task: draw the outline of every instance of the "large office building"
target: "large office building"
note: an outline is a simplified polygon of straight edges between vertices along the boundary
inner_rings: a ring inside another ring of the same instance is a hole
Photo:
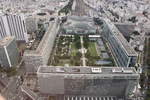
[[[102,68],[94,67],[82,67],[74,66],[68,67],[54,66],[40,66],[37,72],[38,78],[39,89],[41,93],[49,95],[54,97],[55,99],[53,100],[128,100],[127,98],[135,92],[136,87],[138,83],[139,76],[135,69],[130,67],[131,68],[123,67],[125,68],[117,67],[100,67]]]
[[[24,53],[23,58],[25,63],[26,69],[27,72],[30,73],[36,72],[39,66],[44,65],[46,65],[48,62],[48,60],[50,56],[51,51],[52,51],[55,39],[60,28],[59,22],[57,18],[55,21],[50,23],[48,28],[42,39],[39,44],[37,48],[35,49],[37,50],[26,50]]]
[[[6,37],[2,40],[0,42],[0,66],[3,67],[12,67],[17,65],[19,60],[19,52],[18,51],[16,42],[14,37],[13,37],[7,36],[9,37]]]
[[[125,38],[123,35],[113,23],[108,19],[103,19],[103,29],[102,36],[107,42],[108,40],[108,43],[113,55],[118,66],[125,67],[131,67],[135,66],[138,54],[137,56],[137,54],[134,49],[133,49],[129,43]]]
[[[0,16],[0,39],[2,39],[7,36],[13,36],[17,39],[15,40],[19,40],[23,41],[21,40],[28,42],[27,29],[26,31],[25,19],[23,15],[22,14],[16,15],[18,14],[14,15],[16,14],[5,14],[1,13]]]

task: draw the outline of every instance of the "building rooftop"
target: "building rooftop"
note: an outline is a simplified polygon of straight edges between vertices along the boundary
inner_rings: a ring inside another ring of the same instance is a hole
[[[56,30],[57,25],[57,21],[53,22],[51,22],[47,30],[44,35],[37,48],[35,49],[37,50],[26,50],[24,53],[25,56],[29,55],[27,56],[31,55],[32,56],[38,56],[43,54],[44,52],[45,54],[45,50],[48,46],[49,48],[49,41],[48,40],[52,38],[55,39],[55,34],[56,36],[55,32],[57,29]]]
[[[14,38],[15,37],[9,36],[7,37],[3,38],[5,39],[0,40],[0,47],[6,46],[10,44],[12,40],[13,42]]]
[[[88,74],[92,74],[95,75],[93,74],[106,75],[137,75],[137,73],[135,69],[136,68],[129,67],[131,68],[121,67],[112,67],[114,66],[110,67],[86,67],[72,66],[68,67],[56,66],[43,66],[39,67],[39,68],[37,72],[39,74],[55,74],[53,73],[60,74],[86,74],[84,75]]]
[[[125,24],[119,23],[115,23],[115,25],[118,29],[123,35],[126,39],[128,42],[130,39],[131,34],[135,31],[135,25],[133,24]]]
[[[63,28],[65,29],[67,33],[79,34],[83,33],[81,34],[94,33],[96,32],[96,27],[94,23],[93,18],[85,16],[70,16],[66,19],[68,20],[63,24]]]
[[[128,56],[137,56],[137,53],[135,51],[124,37],[122,34],[114,24],[108,19],[104,19],[105,22],[108,26],[112,32],[114,36],[114,38],[115,36],[120,44],[121,46],[122,44],[122,49],[123,47]]]

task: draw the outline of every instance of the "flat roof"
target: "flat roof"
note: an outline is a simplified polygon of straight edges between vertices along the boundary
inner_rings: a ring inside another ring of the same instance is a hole
[[[105,22],[108,26],[112,32],[115,37],[116,39],[117,37],[117,39],[120,44],[120,46],[121,44],[128,56],[137,56],[137,53],[135,51],[128,42],[122,34],[114,24],[108,19],[104,19]]]
[[[57,25],[57,21],[59,20],[55,20],[54,22],[51,22],[47,30],[44,35],[37,48],[35,49],[37,50],[25,50],[24,55],[25,56],[39,56],[43,54],[44,52],[45,54],[45,50],[48,46],[49,48],[49,42],[50,36],[52,38],[56,38],[54,36],[56,35],[55,32],[57,29],[55,29]]]
[[[4,38],[5,39],[0,40],[0,48],[2,46],[6,46],[10,44],[12,40],[13,42],[14,38],[13,36],[8,36]]]
[[[52,74],[50,73],[55,74],[53,73],[62,74],[115,74],[113,75],[117,74],[132,75],[137,74],[137,73],[134,67],[127,67],[129,68],[125,67],[112,67],[114,66],[110,67],[86,67],[72,66],[68,67],[60,66],[48,66],[44,65],[46,66],[40,66],[37,72],[37,74]]]
[[[118,29],[123,35],[126,39],[128,42],[129,40],[131,35],[135,30],[135,24],[131,24],[121,23],[115,23],[115,25]]]
[[[68,19],[67,20],[63,25],[63,29],[64,29],[68,32],[79,34],[80,34],[80,30],[83,34],[89,33],[94,31],[95,32],[96,31],[96,27],[92,17],[82,16],[70,16],[66,18]]]

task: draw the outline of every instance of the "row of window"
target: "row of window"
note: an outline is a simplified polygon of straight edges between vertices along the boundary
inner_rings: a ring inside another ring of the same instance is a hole
[[[6,36],[6,32],[5,27],[3,21],[2,17],[1,19],[0,17],[0,39],[5,37]]]
[[[7,20],[10,31],[11,36],[15,35],[16,39],[19,40],[24,40],[24,36],[25,30],[23,25],[23,21],[22,21],[20,16],[10,15],[11,16],[7,16]]]
[[[117,98],[115,97],[85,97],[87,96],[80,97],[76,97],[78,96],[71,97],[67,96],[66,98],[65,96],[65,100],[117,100]]]
[[[17,40],[25,40],[25,36],[26,38],[25,34],[27,34],[27,33],[24,21],[22,20],[21,16],[13,15],[7,15],[3,16],[0,16],[0,38],[3,38],[9,35],[14,36],[15,36]]]
[[[107,25],[105,24],[104,28],[104,32],[105,36],[104,34],[105,37],[109,42],[114,55],[117,62],[119,66],[126,67],[128,67],[128,64],[129,58],[124,51],[122,47],[121,49],[121,47],[117,40],[113,35],[113,34]]]

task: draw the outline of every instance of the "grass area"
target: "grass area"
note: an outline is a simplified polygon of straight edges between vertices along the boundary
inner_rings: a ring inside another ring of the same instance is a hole
[[[76,56],[76,55],[78,51],[78,50],[75,46],[75,45],[74,41],[71,45],[71,56]]]
[[[148,89],[146,93],[146,95],[147,95],[145,100],[150,100],[150,89]]]
[[[56,65],[60,66],[64,66],[66,64],[72,65],[71,64],[69,59],[60,59],[58,64]]]
[[[80,43],[79,39],[80,41],[80,37],[77,39],[75,38],[77,37],[67,36],[59,36],[61,37],[57,38],[57,41],[53,49],[51,57],[50,57],[48,65],[61,66],[65,66],[63,65],[68,64],[72,66],[77,66],[81,65],[81,60],[80,62],[81,54],[79,51],[79,47],[78,49],[79,46],[77,40],[79,41]],[[77,60],[74,60],[75,59]]]
[[[96,43],[94,42],[89,42],[89,46],[88,49],[91,55],[91,56],[95,57],[99,56],[98,55],[96,48]]]

